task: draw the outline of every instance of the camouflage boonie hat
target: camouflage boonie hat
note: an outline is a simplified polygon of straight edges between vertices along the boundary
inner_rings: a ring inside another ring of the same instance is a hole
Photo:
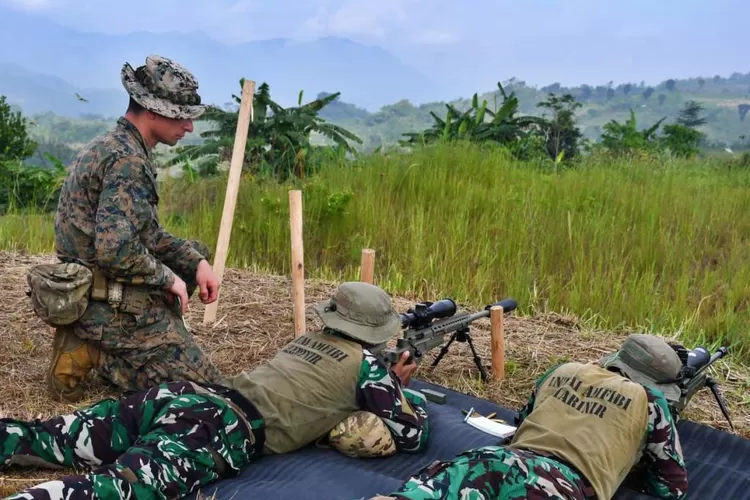
[[[605,356],[600,359],[600,365],[605,368],[618,368],[631,380],[642,385],[657,389],[664,393],[665,397],[670,400],[676,400],[680,398],[681,392],[677,384],[680,378],[683,365],[675,350],[665,341],[653,335],[639,334],[633,334],[628,336],[619,351]]]
[[[337,425],[329,432],[328,441],[332,447],[347,456],[355,458],[360,457],[383,457],[392,455],[396,453],[396,446],[391,434],[383,421],[373,413],[362,411],[356,411]]]
[[[401,325],[400,317],[393,307],[390,298],[387,293],[378,287],[364,282],[347,282],[340,285],[331,299],[314,306],[314,310],[327,327],[340,331],[350,337],[371,344],[379,344],[387,341],[396,334]]]
[[[201,116],[206,110],[206,106],[201,104],[201,98],[197,91],[199,85],[196,79],[189,71],[179,64],[165,57],[152,55],[146,58],[145,64],[134,70],[128,62],[124,64],[121,71],[122,84],[133,99],[146,109],[160,115],[174,119],[195,119]]]

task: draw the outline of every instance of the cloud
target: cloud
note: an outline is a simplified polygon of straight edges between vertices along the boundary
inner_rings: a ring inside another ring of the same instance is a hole
[[[415,43],[434,45],[439,45],[456,43],[460,40],[460,36],[454,33],[448,31],[434,30],[426,30],[416,34],[413,39]]]
[[[340,0],[338,1],[318,2],[319,6],[315,14],[304,21],[296,33],[299,37],[320,36],[347,36],[355,38],[367,38],[377,40],[382,40],[392,36],[405,27],[414,22],[415,5],[423,4],[423,0],[381,0],[377,2],[365,0]]]
[[[19,8],[23,10],[30,11],[43,11],[55,6],[57,0],[6,0],[2,3],[12,7]]]

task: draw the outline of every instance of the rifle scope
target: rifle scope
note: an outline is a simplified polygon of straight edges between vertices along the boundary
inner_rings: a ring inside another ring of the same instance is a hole
[[[417,304],[405,313],[399,313],[401,319],[403,328],[413,327],[419,328],[428,324],[434,319],[439,318],[443,318],[452,316],[456,313],[457,307],[455,303],[452,299],[447,298],[436,302],[422,302]]]
[[[699,346],[687,352],[683,362],[686,368],[685,372],[688,376],[693,377],[700,373],[708,366],[718,359],[728,355],[728,349],[722,346],[712,355],[709,350],[702,346]]]

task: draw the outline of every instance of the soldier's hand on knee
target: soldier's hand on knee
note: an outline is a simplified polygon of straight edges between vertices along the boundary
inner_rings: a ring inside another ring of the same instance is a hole
[[[208,304],[213,302],[218,298],[219,282],[215,275],[211,266],[207,260],[202,260],[198,266],[196,274],[196,281],[200,288],[199,297],[204,304]]]

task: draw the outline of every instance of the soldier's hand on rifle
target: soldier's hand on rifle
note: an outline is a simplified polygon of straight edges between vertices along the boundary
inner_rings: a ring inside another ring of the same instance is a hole
[[[196,274],[196,281],[200,289],[199,295],[200,299],[205,305],[213,302],[218,298],[219,282],[215,275],[211,266],[205,258],[199,263]]]
[[[407,386],[413,373],[417,370],[418,366],[413,359],[406,365],[406,361],[410,355],[409,351],[402,352],[401,358],[398,362],[392,365],[391,370],[397,375],[401,381],[402,385]]]
[[[173,283],[170,287],[166,289],[168,293],[167,298],[170,303],[173,303],[174,299],[173,296],[179,297],[182,312],[184,315],[187,311],[188,303],[187,288],[185,283],[180,277],[175,275],[175,279]]]

